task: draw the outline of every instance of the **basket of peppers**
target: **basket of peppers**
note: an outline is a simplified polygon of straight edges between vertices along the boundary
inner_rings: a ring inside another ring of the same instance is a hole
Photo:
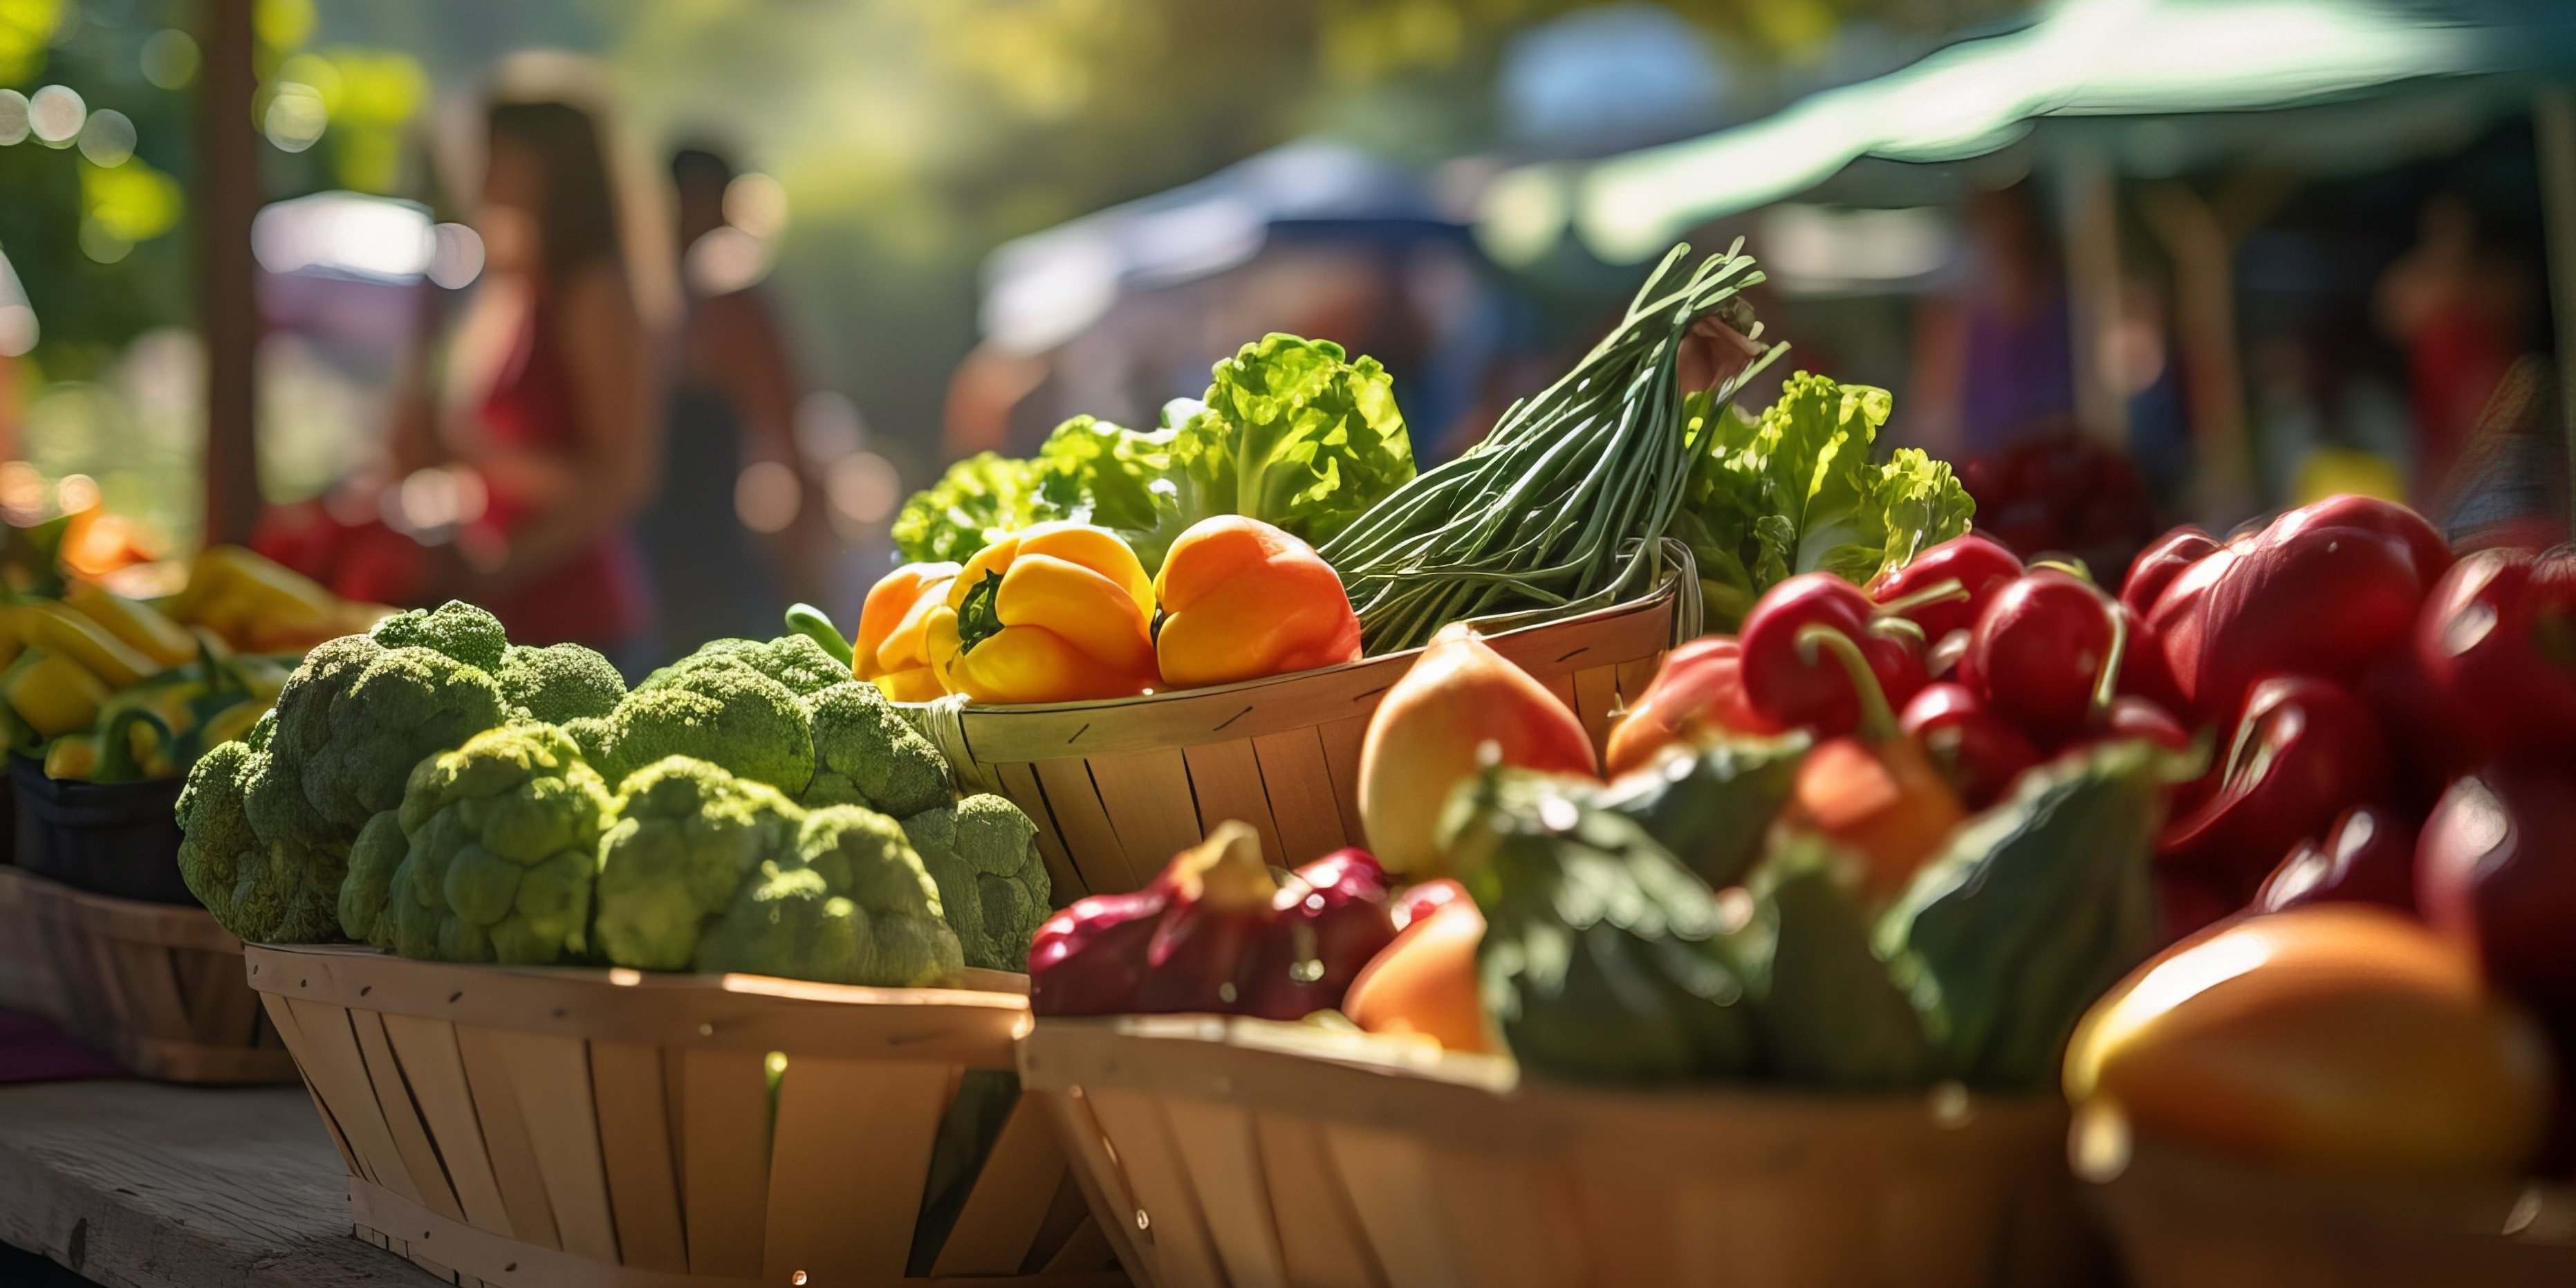
[[[1369,822],[1370,854],[1347,850],[1278,872],[1248,828],[1222,827],[1138,891],[1077,901],[1041,930],[1031,951],[1033,1029],[1020,1048],[1024,1083],[1047,1100],[1103,1227],[1120,1233],[1123,1263],[1146,1284],[1708,1282],[1979,1284],[2073,1282],[2095,1267],[2063,1155],[2066,1109],[2054,1089],[2067,1037],[2088,1005],[2155,947],[2152,845],[2191,753],[2111,726],[2101,656],[2052,743],[1998,783],[1970,781],[1946,740],[1899,721],[1934,673],[1915,613],[1971,599],[1956,575],[1876,601],[1858,586],[1827,576],[1785,580],[1756,603],[1739,636],[1677,649],[1611,732],[1606,763],[1572,711],[1469,630],[1443,634],[1381,700],[1363,740],[1361,790],[1410,808]]]

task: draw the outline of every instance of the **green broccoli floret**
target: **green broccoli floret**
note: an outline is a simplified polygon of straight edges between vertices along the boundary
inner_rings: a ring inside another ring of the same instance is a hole
[[[839,983],[890,987],[927,985],[952,976],[961,966],[961,948],[954,932],[941,917],[938,890],[892,820],[861,808],[844,806],[815,811],[803,822],[794,856],[763,861],[700,939],[695,964],[699,970],[758,973]]]
[[[735,776],[709,761],[674,755],[648,764],[621,783],[622,816],[608,829],[600,845],[596,897],[596,945],[612,964],[644,969],[680,970],[692,966],[704,927],[724,911],[764,861],[791,855],[804,812],[771,786]]]
[[[481,607],[453,599],[434,610],[406,610],[381,619],[368,634],[382,648],[422,647],[494,674],[501,666],[509,646],[503,626],[495,616]]]
[[[560,730],[540,723],[485,730],[457,749],[423,761],[411,776],[398,816],[409,847],[388,888],[394,948],[407,956],[534,965],[579,958],[588,951],[588,922],[600,837],[615,808],[607,786]]]
[[[411,769],[427,755],[461,745],[468,737],[501,724],[508,713],[497,683],[487,671],[425,647],[386,648],[360,670],[330,708],[330,727],[322,746],[304,757],[304,793],[323,818],[351,839],[375,813],[398,806]],[[281,734],[289,727],[281,711]]]
[[[506,652],[495,675],[507,703],[530,720],[559,725],[572,719],[606,717],[627,694],[620,672],[601,653],[581,645],[566,643],[540,647],[511,646]]]
[[[953,798],[948,764],[927,738],[911,725],[873,683],[852,680],[832,685],[809,698],[816,771],[801,799],[809,807],[843,804],[864,805],[901,818],[939,807]]]
[[[335,933],[329,898],[316,884],[331,879],[329,867],[300,850],[281,857],[253,828],[245,802],[252,772],[267,760],[243,742],[228,742],[210,750],[192,767],[175,809],[184,834],[176,857],[184,882],[220,925],[241,938],[264,942],[307,942],[332,938]]]
[[[814,751],[805,707],[787,687],[748,668],[719,666],[698,669],[658,687],[638,687],[600,725],[578,720],[568,732],[605,777],[616,783],[658,760],[675,755],[707,760],[733,774],[771,786],[792,796],[803,792],[814,775]]]
[[[637,687],[638,691],[674,686],[708,669],[749,669],[777,681],[799,697],[808,697],[830,686],[854,678],[850,667],[831,656],[818,642],[804,635],[792,634],[765,641],[731,638],[712,641],[688,656],[650,674]]]
[[[347,873],[340,891],[338,910],[340,929],[347,938],[382,948],[392,948],[392,919],[384,916],[392,883],[408,851],[409,842],[401,826],[398,810],[381,811],[362,829],[350,853]]]
[[[962,943],[966,966],[1013,971],[1026,971],[1031,940],[1050,912],[1051,883],[1043,858],[1035,845],[1036,825],[1012,803],[998,795],[980,794],[904,819],[902,829],[938,887],[945,916]]]

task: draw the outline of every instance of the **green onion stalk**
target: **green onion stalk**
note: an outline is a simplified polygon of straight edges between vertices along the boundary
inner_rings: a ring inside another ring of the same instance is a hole
[[[1688,245],[1677,245],[1649,276],[1617,327],[1553,385],[1512,405],[1481,444],[1390,492],[1318,552],[1342,575],[1372,655],[1419,647],[1448,622],[1474,618],[1497,630],[1593,611],[1645,593],[1665,574],[1660,540],[1684,497],[1693,451],[1678,373],[1685,339],[1702,319],[1716,318],[1753,340],[1760,334],[1740,293],[1764,279],[1738,242],[1685,273]],[[1712,390],[1705,433],[1741,387],[1785,346],[1775,346]]]

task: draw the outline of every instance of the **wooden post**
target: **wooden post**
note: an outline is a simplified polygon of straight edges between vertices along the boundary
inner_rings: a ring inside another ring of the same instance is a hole
[[[2191,516],[2219,531],[2253,512],[2252,463],[2246,431],[2246,404],[2235,324],[2232,258],[2236,237],[2219,214],[2188,185],[2176,180],[2150,187],[2140,195],[2145,222],[2164,245],[2173,264],[2179,357],[2184,360],[2196,449],[2189,503]]]
[[[209,543],[246,540],[261,506],[255,427],[254,360],[259,323],[250,229],[259,204],[258,137],[252,109],[255,94],[253,0],[200,0],[202,64],[196,93],[197,163],[195,179],[200,327],[206,360],[206,407],[204,539]]]
[[[2576,95],[2564,86],[2553,86],[2539,92],[2533,108],[2550,270],[2550,289],[2556,334],[2557,384],[2561,398],[2562,429],[2567,439],[2571,485],[2576,485]]]
[[[2075,409],[2082,432],[2124,451],[2128,443],[2127,396],[2108,367],[2111,339],[2120,323],[2121,293],[2116,186],[2110,168],[2096,156],[2081,154],[2068,157],[2061,167],[2066,268],[2071,328]]]

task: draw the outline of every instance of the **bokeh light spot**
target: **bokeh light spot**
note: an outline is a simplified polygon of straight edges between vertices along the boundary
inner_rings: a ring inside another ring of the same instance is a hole
[[[157,88],[175,90],[186,88],[194,82],[201,63],[200,48],[187,32],[173,28],[160,30],[145,40],[140,52],[140,68],[146,80]]]
[[[262,118],[261,128],[271,144],[288,153],[300,153],[312,147],[321,137],[328,125],[328,110],[322,94],[312,86],[297,82],[285,82],[278,85]]]
[[[785,464],[774,460],[760,460],[747,465],[736,478],[735,506],[738,517],[745,527],[755,532],[770,533],[781,531],[793,523],[801,507],[801,488],[795,472]]]
[[[24,141],[30,134],[30,102],[25,95],[16,90],[0,88],[0,146],[14,145]]]
[[[784,186],[770,175],[746,171],[729,182],[723,198],[723,212],[728,223],[758,239],[774,239],[784,230],[787,219],[787,202]]]
[[[445,289],[460,289],[474,282],[485,266],[486,256],[482,239],[471,227],[458,223],[439,223],[431,229],[432,250],[425,273],[433,283]]]
[[[31,132],[38,141],[54,147],[67,147],[80,132],[87,117],[87,105],[77,92],[64,85],[47,85],[37,90],[28,100],[28,121]]]
[[[689,247],[684,270],[691,290],[704,297],[715,297],[743,290],[765,278],[770,266],[769,249],[763,240],[737,228],[726,225],[708,232]]]
[[[91,115],[78,135],[78,146],[82,155],[96,166],[113,167],[124,164],[133,155],[137,141],[137,130],[130,118],[116,110],[104,110]]]
[[[884,522],[891,517],[900,499],[901,479],[893,464],[882,456],[867,451],[845,455],[830,466],[826,478],[826,491],[833,508],[846,518],[860,524],[872,525]]]

